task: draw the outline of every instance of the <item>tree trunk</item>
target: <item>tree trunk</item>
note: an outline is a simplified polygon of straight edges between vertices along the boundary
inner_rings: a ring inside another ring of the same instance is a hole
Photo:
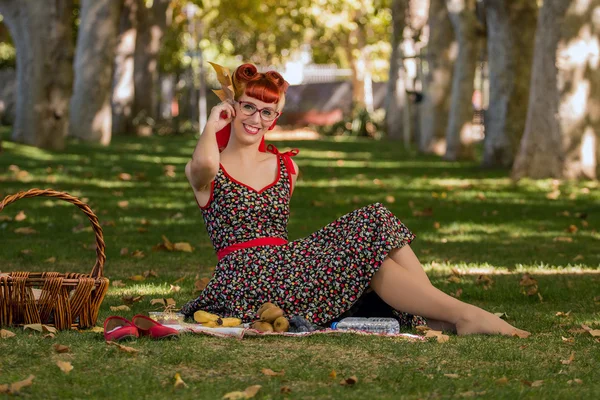
[[[404,125],[403,120],[407,100],[404,79],[403,55],[401,47],[405,25],[406,12],[407,8],[407,0],[393,0],[392,5],[392,20],[393,26],[391,42],[392,46],[392,52],[390,62],[390,68],[385,108],[386,106],[386,112],[385,121],[389,138],[395,140],[399,140],[403,138]]]
[[[431,0],[429,11],[429,38],[426,52],[427,70],[423,80],[423,98],[420,108],[420,121],[419,150],[424,153],[432,153],[443,155],[446,150],[446,131],[450,109],[451,87],[454,58],[452,53],[456,46],[453,29],[448,16],[448,11],[445,4],[445,0]]]
[[[537,4],[530,0],[485,0],[486,17],[488,37],[487,44],[490,90],[489,106],[486,118],[484,151],[482,164],[486,167],[511,167],[523,133],[527,114],[526,101],[529,91],[537,11]]]
[[[151,133],[153,123],[157,120],[158,108],[158,55],[162,38],[166,27],[166,12],[171,0],[154,0],[150,8],[146,7],[146,0],[138,0],[137,9],[137,17],[138,27],[136,39],[134,58],[134,103],[133,112],[137,133],[144,135]]]
[[[124,0],[123,8],[120,16],[119,31],[116,48],[111,105],[112,107],[112,134],[124,134],[133,132],[133,113],[134,91],[134,56],[137,32],[137,0]]]
[[[72,64],[73,58],[72,31],[72,2],[67,0],[57,0],[50,2],[41,2],[34,0],[0,0],[0,12],[4,18],[15,44],[17,55],[17,92],[15,120],[12,133],[13,140],[44,148],[59,149],[64,147],[64,141],[68,128],[68,110],[73,78]]]
[[[110,144],[112,127],[112,115],[110,102],[112,73],[119,17],[122,6],[121,1],[111,0],[81,0],[81,21],[78,34],[74,69],[75,73],[74,93],[70,105],[70,135],[88,141],[96,142],[105,145]]]
[[[448,14],[458,42],[458,52],[454,66],[449,120],[446,132],[447,145],[445,159],[449,160],[466,159],[474,159],[473,143],[475,139],[472,125],[473,113],[472,97],[474,90],[474,80],[477,58],[478,39],[477,35],[478,25],[475,13],[475,0],[446,0]]]
[[[512,174],[514,180],[525,177],[538,178],[576,178],[581,177],[596,178],[598,170],[598,137],[600,133],[600,75],[598,58],[600,37],[598,25],[592,21],[600,6],[600,0],[593,0],[587,3],[558,0],[545,0],[540,13],[536,35],[533,70],[526,125],[524,134]]]

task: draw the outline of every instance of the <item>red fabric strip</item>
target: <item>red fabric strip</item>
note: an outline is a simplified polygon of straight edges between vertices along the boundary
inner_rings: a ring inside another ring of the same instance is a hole
[[[223,258],[229,254],[233,252],[241,249],[259,246],[272,245],[282,245],[288,243],[287,240],[281,238],[275,237],[262,237],[264,238],[259,238],[240,243],[235,244],[227,247],[217,252],[217,256],[219,261]]]

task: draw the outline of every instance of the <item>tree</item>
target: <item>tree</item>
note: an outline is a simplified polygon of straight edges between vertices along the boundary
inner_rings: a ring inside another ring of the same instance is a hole
[[[477,58],[479,25],[475,13],[476,0],[446,0],[450,20],[453,27],[458,45],[458,50],[454,65],[449,120],[446,133],[447,146],[445,160],[470,159],[474,158],[472,123],[473,116],[472,97],[474,90],[474,80]]]
[[[149,126],[157,119],[158,109],[158,56],[167,21],[166,20],[167,10],[171,0],[156,0],[149,2],[138,0],[137,9],[137,30],[134,57],[134,96],[133,113],[134,117],[139,119],[137,134],[147,134]]]
[[[82,139],[107,145],[111,142],[112,124],[112,114],[110,100],[112,85],[112,75],[119,17],[122,6],[121,1],[111,0],[81,0],[81,20],[77,40],[75,64],[75,77],[74,90],[70,105],[70,135]]]
[[[592,0],[588,2],[557,0],[545,0],[540,11],[535,40],[533,68],[525,130],[512,173],[513,179],[528,178],[576,178],[580,177],[597,178],[599,171],[600,114],[598,110],[600,102],[600,61],[598,57],[600,50],[600,34],[598,24],[594,21],[600,9],[600,0]]]
[[[3,16],[14,41],[17,52],[17,92],[15,121],[12,133],[13,140],[40,147],[57,149],[64,147],[64,141],[68,128],[68,110],[73,78],[72,63],[73,55],[72,32],[72,2],[68,0],[57,0],[50,2],[42,2],[35,0],[0,0],[0,12]]]
[[[427,67],[423,79],[423,99],[420,106],[419,113],[420,132],[418,145],[420,152],[444,155],[446,147],[446,131],[450,110],[451,86],[454,60],[452,51],[455,40],[454,32],[448,16],[448,11],[445,4],[445,0],[430,0],[428,24],[429,34],[425,57]]]
[[[511,167],[524,131],[527,112],[526,103],[529,90],[537,13],[537,3],[530,0],[484,0],[487,29],[487,49],[490,89],[489,105],[485,121],[485,138],[483,160],[483,167]]]
[[[112,112],[112,134],[124,134],[133,130],[133,122],[134,82],[134,58],[137,30],[137,0],[124,0],[123,7],[121,13],[118,31],[119,31],[115,53],[112,96],[111,100]]]
[[[408,106],[404,81],[405,79],[403,63],[403,53],[401,47],[405,25],[406,13],[408,4],[407,0],[392,0],[392,35],[391,40],[392,50],[390,62],[390,68],[387,92],[386,97],[386,124],[388,136],[392,139],[402,139],[405,128],[403,116]]]

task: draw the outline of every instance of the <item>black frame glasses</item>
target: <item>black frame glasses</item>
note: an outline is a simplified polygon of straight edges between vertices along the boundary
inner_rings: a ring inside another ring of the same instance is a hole
[[[258,112],[261,119],[266,122],[271,122],[278,118],[281,114],[281,113],[272,108],[268,107],[260,109],[254,104],[250,102],[242,101],[237,101],[240,106],[240,110],[243,114],[247,116],[251,116]],[[271,116],[267,116],[266,118],[262,111],[266,111],[274,114]],[[246,109],[246,105],[254,109],[253,111]]]

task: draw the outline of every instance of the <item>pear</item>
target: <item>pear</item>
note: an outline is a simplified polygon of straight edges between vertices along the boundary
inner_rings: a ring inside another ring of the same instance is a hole
[[[289,328],[289,322],[286,317],[281,316],[276,319],[273,324],[275,332],[287,332]]]
[[[260,317],[265,310],[272,307],[276,307],[276,305],[270,302],[265,302],[259,309],[257,313],[259,316]]]
[[[273,332],[273,326],[269,323],[267,322],[257,321],[252,323],[251,328],[261,332]]]
[[[278,318],[283,316],[284,314],[283,310],[281,308],[277,307],[271,307],[267,309],[261,314],[261,320],[264,321],[272,323],[273,322]]]

